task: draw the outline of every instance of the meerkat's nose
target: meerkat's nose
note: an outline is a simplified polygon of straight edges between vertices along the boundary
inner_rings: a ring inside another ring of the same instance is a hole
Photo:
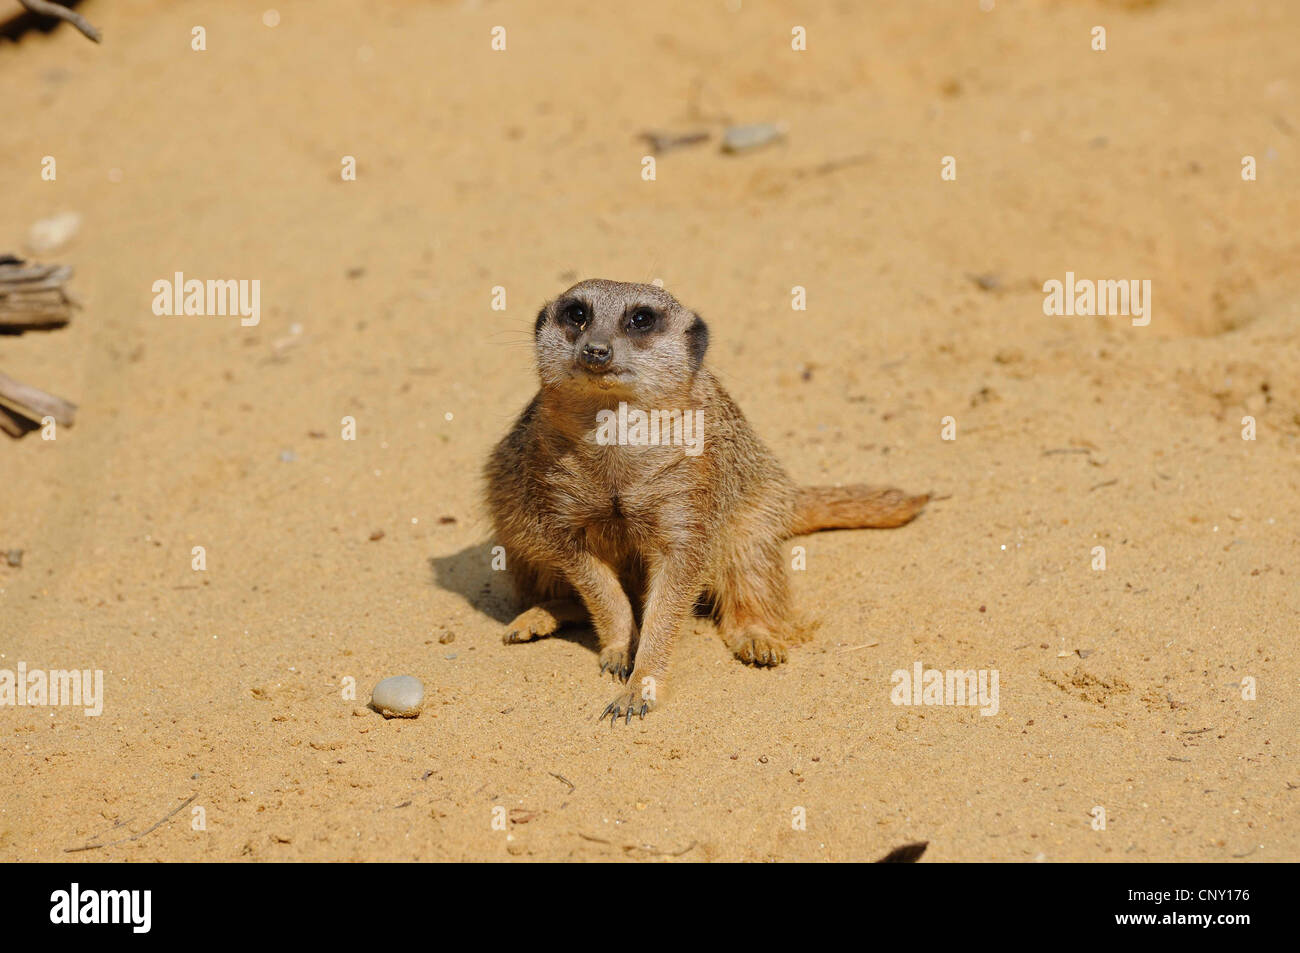
[[[595,342],[589,342],[581,350],[579,356],[580,361],[585,367],[596,368],[602,367],[610,362],[612,355],[612,349],[607,343]]]

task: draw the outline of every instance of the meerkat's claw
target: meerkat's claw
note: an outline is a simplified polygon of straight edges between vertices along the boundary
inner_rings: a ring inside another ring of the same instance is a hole
[[[616,664],[602,663],[601,668],[601,674],[608,673],[620,682],[626,682],[630,671],[630,667],[620,666]]]
[[[784,663],[787,659],[786,646],[781,642],[769,636],[755,632],[749,632],[738,638],[729,639],[728,644],[736,657],[744,663],[759,667],[774,667]]]
[[[600,658],[601,662],[600,669],[602,675],[607,672],[622,682],[626,682],[632,670],[632,663],[625,649],[611,647],[602,650]]]
[[[631,718],[635,715],[642,719],[653,709],[653,704],[648,700],[638,697],[635,692],[624,690],[612,701],[606,707],[598,720],[602,721],[607,717],[611,717],[611,725],[616,724],[621,715],[625,724],[630,723]]]

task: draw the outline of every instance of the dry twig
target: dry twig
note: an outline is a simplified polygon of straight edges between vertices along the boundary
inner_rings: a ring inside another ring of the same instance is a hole
[[[101,848],[138,840],[160,827],[168,820],[191,803],[197,798],[198,791],[176,807],[156,823],[140,833],[132,836],[105,843],[90,843],[79,847],[65,848],[63,852],[77,852]]]
[[[101,42],[102,34],[100,30],[92,25],[83,17],[73,10],[47,0],[19,0],[20,4],[33,14],[60,19],[70,23],[89,39],[97,43]]]

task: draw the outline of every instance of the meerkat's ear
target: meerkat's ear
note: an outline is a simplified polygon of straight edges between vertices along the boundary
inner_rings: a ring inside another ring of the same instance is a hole
[[[709,343],[709,334],[708,327],[698,314],[694,314],[692,323],[687,327],[686,336],[694,365],[697,369],[701,364]]]

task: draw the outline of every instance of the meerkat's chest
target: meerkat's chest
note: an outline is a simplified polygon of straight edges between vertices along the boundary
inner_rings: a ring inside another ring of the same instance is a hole
[[[639,450],[617,447],[600,454],[592,454],[570,461],[567,468],[574,479],[567,489],[571,513],[576,522],[588,527],[602,527],[611,535],[629,534],[635,537],[654,530],[668,513],[685,503],[690,491],[691,478],[676,465],[681,456],[653,448]]]

